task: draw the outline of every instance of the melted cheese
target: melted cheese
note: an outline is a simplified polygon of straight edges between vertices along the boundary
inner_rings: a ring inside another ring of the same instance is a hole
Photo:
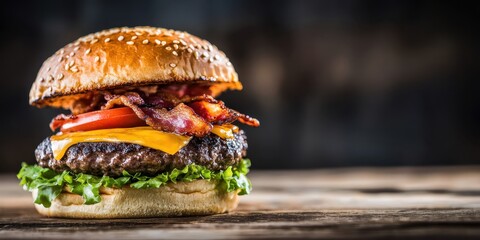
[[[169,154],[174,154],[187,144],[192,137],[179,135],[155,130],[150,127],[135,127],[133,128],[121,128],[94,130],[90,131],[66,133],[58,135],[51,136],[51,146],[54,158],[59,161],[64,155],[70,146],[83,142],[123,142],[136,144],[165,152]],[[227,124],[220,126],[214,126],[211,132],[222,138],[226,139],[234,137],[233,133],[238,132],[238,127],[231,124]]]
[[[234,138],[234,133],[238,132],[238,130],[239,130],[237,126],[230,124],[225,124],[220,126],[216,125],[214,126],[211,132],[224,139]]]
[[[191,137],[168,133],[152,129],[151,127],[136,127],[132,128],[122,128],[106,129],[78,132],[67,133],[59,135],[55,135],[51,137],[51,143],[53,155],[56,160],[60,160],[70,146],[82,142],[123,142],[137,144],[147,147],[163,151],[169,154],[174,154],[183,147],[190,141]]]

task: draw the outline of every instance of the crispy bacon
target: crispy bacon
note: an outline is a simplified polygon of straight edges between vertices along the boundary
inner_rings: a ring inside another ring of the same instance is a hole
[[[176,104],[175,105],[176,98],[172,98],[164,97],[157,95],[151,95],[145,98],[146,106],[149,106],[163,108],[173,108]]]
[[[259,120],[256,119],[244,114],[240,114],[239,118],[237,120],[244,124],[254,127],[259,127],[260,125],[260,124]]]
[[[204,100],[192,102],[188,104],[198,114],[209,122],[213,124],[220,125],[233,122],[237,120],[247,125],[255,127],[259,127],[259,121],[256,119],[244,114],[242,114],[232,109],[226,107],[223,101],[219,101],[212,99],[215,101],[206,101]]]
[[[134,92],[128,92],[123,95],[113,95],[109,93],[104,93],[104,96],[107,101],[107,102],[102,108],[102,110],[110,109],[118,105],[124,105],[132,108],[133,105],[137,105],[136,106],[145,104],[145,102],[141,96],[138,93]]]
[[[105,95],[107,102],[101,109],[109,109],[118,105],[123,105],[131,108],[136,114],[140,118],[146,121],[146,123],[156,129],[187,135],[193,135],[198,136],[206,131],[210,127],[206,127],[205,123],[220,125],[227,123],[231,123],[237,120],[247,125],[258,127],[260,122],[256,119],[233,110],[226,107],[223,101],[219,101],[208,95],[193,96],[185,95],[182,96],[164,93],[145,97],[145,101],[137,92],[128,92],[121,95],[114,95],[107,93]],[[176,124],[168,123],[168,120],[187,123],[187,115],[192,118],[191,123],[186,124],[185,127],[177,130],[170,128]],[[175,115],[184,117],[186,119],[178,120]],[[204,121],[200,121],[199,117]]]
[[[213,126],[208,122],[204,119],[197,115],[191,108],[184,104],[180,103],[172,109],[168,110],[164,108],[142,108],[142,109],[146,116],[146,123],[156,129],[168,132],[172,132],[177,134],[186,135],[193,135],[198,137],[202,137],[208,134],[212,130]]]
[[[208,95],[212,95],[212,90],[211,92],[210,86],[206,85],[196,84],[181,84],[179,85],[170,85],[159,89],[157,93],[171,95],[181,98],[185,96],[195,96]]]
[[[105,101],[104,96],[100,94],[95,94],[92,93],[85,96],[87,97],[76,100],[70,107],[70,110],[74,115],[88,112],[96,110],[98,110],[98,106],[103,104]]]
[[[145,97],[145,105],[149,106],[158,107],[168,108],[172,108],[180,103],[187,103],[195,101],[199,101],[202,100],[210,102],[218,102],[214,98],[208,95],[198,95],[196,96],[186,95],[179,97],[175,95],[164,93],[160,93],[162,94],[151,95],[147,97]]]
[[[182,103],[178,104],[171,111],[161,107],[141,107],[139,106],[145,103],[137,93],[130,93],[130,94],[111,96],[110,95],[106,107],[108,107],[121,104],[131,108],[139,118],[144,120],[150,126],[155,129],[182,135],[187,135],[200,137],[204,136],[210,132],[212,128],[212,125],[198,115],[189,107]]]
[[[204,84],[174,84],[162,87],[158,86],[147,86],[135,88],[128,88],[115,89],[107,91],[99,91],[86,93],[83,97],[76,100],[71,104],[70,109],[71,113],[75,115],[102,109],[109,109],[115,105],[119,105],[117,99],[117,103],[113,102],[108,104],[110,106],[105,106],[109,96],[114,96],[127,95],[133,92],[142,98],[148,104],[152,106],[162,106],[170,109],[182,102],[188,102],[212,95],[211,86]]]
[[[53,131],[54,131],[59,128],[64,124],[66,120],[73,119],[77,118],[76,117],[76,115],[70,115],[60,114],[53,118],[49,125],[50,129]]]
[[[224,102],[220,101],[214,102],[210,102],[203,100],[199,101],[192,102],[188,104],[196,113],[209,122],[213,124],[220,125],[233,122],[238,119],[240,114],[234,110],[230,109],[225,106]]]
[[[258,127],[260,122],[256,119],[226,107],[223,101],[218,101],[212,97],[209,87],[200,85],[196,86],[180,85],[173,85],[157,89],[153,92],[137,91],[138,92],[118,91],[109,92],[107,91],[99,92],[98,96],[103,96],[103,100],[99,100],[98,97],[92,98],[93,102],[79,102],[77,109],[82,111],[86,110],[90,111],[100,109],[105,110],[121,106],[125,106],[131,108],[140,119],[155,129],[185,135],[202,137],[208,134],[212,129],[213,125],[220,125],[233,122],[237,120],[247,125]],[[50,125],[52,131],[61,127],[67,119],[75,118],[75,115],[66,116],[62,114],[53,119]]]

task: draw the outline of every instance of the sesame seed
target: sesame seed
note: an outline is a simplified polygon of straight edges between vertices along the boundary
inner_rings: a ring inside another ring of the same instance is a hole
[[[214,58],[214,60],[219,60],[221,58],[217,55],[215,55]]]
[[[134,40],[138,38],[138,36],[133,36],[132,35],[131,40]]]
[[[68,64],[65,64],[65,67],[64,67],[66,71],[68,71],[70,67]]]
[[[167,51],[171,51],[172,49],[172,48],[168,46],[165,48]]]
[[[69,54],[72,58],[75,54],[75,52],[72,52]]]
[[[179,47],[177,44],[174,44],[173,46],[176,51]]]
[[[72,62],[69,62],[68,66],[69,64],[69,67],[72,67],[74,65],[74,61],[70,61]]]
[[[208,45],[208,51],[211,51],[209,52],[213,51],[213,49],[212,45]]]
[[[135,43],[132,41],[127,41],[126,43],[129,45],[133,45]]]
[[[123,41],[124,40],[124,36],[119,36],[118,39],[118,41]]]
[[[64,75],[61,73],[57,75],[59,76],[57,77],[59,81],[60,80],[63,79]]]
[[[98,62],[100,60],[99,56],[96,56],[94,60],[94,62]]]
[[[193,51],[193,50],[189,48],[188,47],[187,52],[192,53]]]
[[[174,63],[170,63],[169,66],[173,68],[177,67],[176,66],[176,64]]]
[[[203,57],[201,58],[208,58],[209,56],[210,55],[206,52],[203,52],[201,56]]]
[[[47,71],[50,71],[51,69],[51,67],[49,67],[48,66]]]
[[[210,57],[208,60],[209,63],[212,63],[214,61],[213,57]]]
[[[194,54],[195,58],[198,59],[200,54],[198,53],[200,52],[195,51]]]
[[[49,81],[53,81],[53,79],[54,79],[52,75],[49,75],[47,79]]]
[[[58,60],[59,64],[63,59],[62,55]]]
[[[93,39],[90,43],[90,44],[94,44],[94,43],[98,42],[98,39]]]
[[[150,42],[148,41],[150,40],[146,39],[142,41],[142,44],[148,44]]]
[[[41,82],[44,82],[45,79],[42,77],[38,80]]]
[[[79,47],[78,46],[74,48],[73,51],[78,51]]]
[[[174,45],[175,44],[178,44],[181,43],[177,40],[173,40]]]
[[[173,35],[171,33],[167,32],[166,33],[165,31],[164,36],[170,37]]]
[[[75,73],[78,72],[78,68],[76,66],[72,68],[71,67],[71,71]]]
[[[205,50],[208,50],[208,46],[204,45],[201,47]]]
[[[178,53],[175,51],[172,52],[173,55],[178,56]]]
[[[63,48],[60,50],[60,54],[64,54],[64,50]]]
[[[106,43],[110,42],[112,40],[109,38],[107,38],[103,41]]]
[[[77,42],[74,43],[74,46],[77,46],[81,43],[77,41]]]
[[[179,41],[181,42],[180,43],[184,46],[188,45],[187,44],[183,39]]]
[[[154,40],[157,45],[160,45],[161,43],[161,41],[157,39]]]
[[[231,66],[232,65],[231,62],[227,62],[226,64],[227,66]]]
[[[161,44],[163,46],[167,45],[166,44],[166,41],[162,41]]]
[[[91,51],[90,47],[89,49],[86,50],[85,54],[88,55]]]
[[[134,33],[138,36],[141,36],[143,34],[140,32],[136,32]]]

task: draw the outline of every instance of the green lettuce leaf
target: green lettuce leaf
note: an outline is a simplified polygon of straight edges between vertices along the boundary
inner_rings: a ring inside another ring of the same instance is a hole
[[[67,171],[59,173],[48,168],[44,168],[37,165],[29,165],[23,162],[22,167],[17,175],[21,185],[27,190],[32,191],[36,189],[38,193],[34,202],[48,208],[53,200],[62,192],[64,188],[68,188],[71,192],[82,196],[84,200],[84,204],[94,204],[101,201],[100,192],[100,187],[120,188],[126,185],[137,189],[158,188],[170,182],[189,181],[200,179],[214,180],[220,182],[220,187],[230,192],[239,190],[239,195],[249,194],[252,189],[251,183],[246,176],[249,170],[251,164],[249,159],[244,159],[235,166],[231,166],[224,170],[216,171],[212,171],[203,166],[192,164],[187,166],[182,169],[173,169],[172,171],[161,173],[155,176],[147,176],[139,173],[131,174],[126,171],[123,172],[121,177],[97,176],[81,173],[77,174]]]

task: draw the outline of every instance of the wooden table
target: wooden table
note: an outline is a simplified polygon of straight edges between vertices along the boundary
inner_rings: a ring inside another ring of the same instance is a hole
[[[304,238],[377,238],[456,239],[480,238],[480,166],[462,167],[396,168],[364,168],[297,171],[253,171],[250,176],[255,188],[251,195],[243,197],[237,212],[212,216],[138,219],[89,220],[44,218],[37,215],[33,207],[31,195],[20,188],[17,181],[13,175],[0,175],[0,238],[7,239],[19,238],[56,239],[203,239],[246,238],[281,239]]]

